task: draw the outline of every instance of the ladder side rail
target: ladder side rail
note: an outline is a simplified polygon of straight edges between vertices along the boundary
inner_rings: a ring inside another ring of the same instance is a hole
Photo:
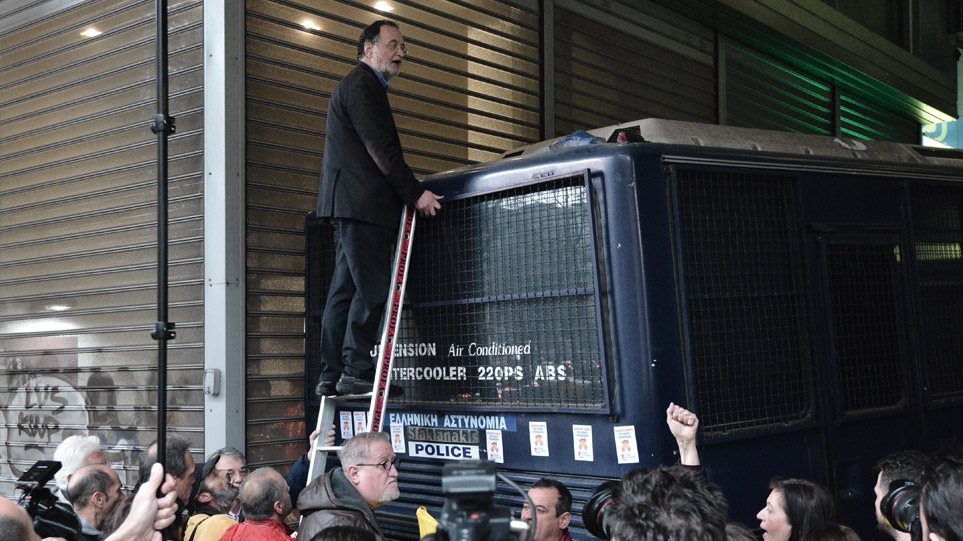
[[[367,417],[367,431],[381,431],[389,393],[389,386],[395,350],[395,343],[410,263],[410,255],[417,215],[413,206],[406,206],[402,213],[399,237],[394,257],[392,285],[386,303],[386,310],[375,374],[375,384]]]

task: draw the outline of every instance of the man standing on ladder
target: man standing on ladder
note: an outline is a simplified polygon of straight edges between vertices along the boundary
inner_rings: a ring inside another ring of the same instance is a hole
[[[422,216],[435,216],[441,206],[439,196],[421,186],[406,163],[387,96],[388,81],[399,74],[407,49],[397,23],[380,19],[364,29],[358,41],[359,64],[341,81],[332,94],[327,113],[324,158],[316,216],[329,219],[333,229],[336,264],[323,314],[321,344],[322,368],[315,394],[322,396],[368,393],[372,391],[375,367],[370,353],[375,343],[391,282],[391,260],[398,233],[399,216],[405,205],[414,205]]]

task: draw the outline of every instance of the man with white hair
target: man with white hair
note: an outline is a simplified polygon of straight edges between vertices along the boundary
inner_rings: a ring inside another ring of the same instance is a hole
[[[55,473],[54,477],[57,488],[57,496],[63,502],[70,503],[66,495],[68,482],[76,471],[86,466],[107,464],[106,457],[101,447],[99,439],[95,436],[84,436],[76,435],[64,438],[54,451],[53,460],[61,463],[61,469]]]
[[[399,498],[397,461],[388,434],[381,432],[358,433],[346,442],[338,454],[342,466],[328,472],[324,475],[313,480],[301,493],[297,502],[303,517],[299,535],[309,539],[322,530],[334,526],[356,526],[370,531],[380,538],[384,537],[373,509]]]

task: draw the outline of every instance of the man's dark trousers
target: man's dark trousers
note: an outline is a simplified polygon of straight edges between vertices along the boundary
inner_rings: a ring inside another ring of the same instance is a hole
[[[373,380],[375,366],[370,352],[376,343],[391,281],[391,263],[397,238],[397,230],[366,222],[344,218],[331,218],[334,234],[336,264],[323,314],[321,345],[322,362],[321,381],[336,382],[342,372],[369,381]]]

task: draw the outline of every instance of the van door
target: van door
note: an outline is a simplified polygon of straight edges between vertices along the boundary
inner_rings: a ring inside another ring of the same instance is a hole
[[[813,234],[816,245],[821,302],[815,302],[817,372],[816,385],[825,401],[828,467],[831,487],[835,492],[838,520],[856,529],[862,536],[872,535],[884,539],[875,529],[874,494],[876,475],[871,468],[879,459],[892,451],[918,447],[920,440],[920,425],[915,404],[907,303],[908,266],[901,231],[896,227],[857,228],[817,227]]]

